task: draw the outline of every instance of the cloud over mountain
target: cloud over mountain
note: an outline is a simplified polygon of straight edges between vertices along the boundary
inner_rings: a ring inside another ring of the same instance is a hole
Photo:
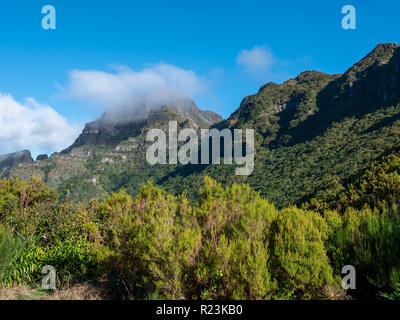
[[[118,108],[128,106],[135,109],[135,105],[139,100],[142,107],[143,104],[155,106],[172,103],[185,97],[193,98],[193,96],[205,92],[206,88],[205,81],[197,75],[192,70],[185,70],[175,66],[163,63],[159,63],[145,68],[141,71],[135,71],[126,67],[118,68],[115,73],[93,70],[73,70],[70,74],[69,83],[67,92],[69,97],[75,99],[83,101],[87,101],[107,109]]]

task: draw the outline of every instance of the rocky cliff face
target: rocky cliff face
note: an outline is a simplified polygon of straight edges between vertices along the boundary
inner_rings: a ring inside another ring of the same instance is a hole
[[[107,111],[97,120],[86,125],[82,133],[73,144],[67,149],[61,152],[63,154],[69,154],[75,147],[116,144],[131,137],[137,137],[152,128],[166,128],[169,121],[175,120],[181,123],[186,123],[186,126],[196,129],[200,127],[207,128],[213,124],[222,120],[222,117],[213,112],[200,110],[190,99],[185,99],[172,106],[163,106],[156,109],[140,110],[137,107],[133,110],[127,108],[120,110]]]

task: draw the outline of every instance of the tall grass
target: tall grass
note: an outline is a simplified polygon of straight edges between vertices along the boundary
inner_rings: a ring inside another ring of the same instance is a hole
[[[20,236],[14,235],[7,227],[0,225],[0,285],[7,285],[10,274],[12,272],[11,267],[13,263],[20,255],[26,247],[27,243],[25,239]]]
[[[368,279],[371,284],[379,288],[387,287],[392,288],[396,287],[400,280],[400,213],[397,207],[393,206],[390,210],[385,210],[380,214],[370,214],[360,231],[359,246],[356,251],[356,258],[360,264],[366,267],[368,274]]]

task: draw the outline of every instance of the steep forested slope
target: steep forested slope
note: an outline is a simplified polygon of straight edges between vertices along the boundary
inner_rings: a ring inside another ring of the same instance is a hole
[[[239,108],[225,121],[216,127],[244,128],[254,128],[256,132],[256,146],[255,169],[252,175],[246,178],[236,178],[230,168],[219,167],[199,168],[195,174],[199,176],[207,174],[222,182],[245,181],[258,190],[269,199],[279,206],[284,206],[291,203],[300,203],[310,198],[319,190],[338,183],[343,183],[350,177],[392,148],[400,140],[400,48],[393,44],[381,44],[372,52],[342,75],[329,75],[314,71],[305,72],[281,85],[270,83],[262,87],[257,94],[245,98]],[[173,185],[185,175],[178,169],[164,185]],[[190,176],[183,179],[194,185],[198,179]]]
[[[393,148],[400,138],[400,48],[394,44],[380,44],[373,51],[343,74],[330,75],[316,71],[307,71],[281,84],[269,83],[260,88],[258,93],[245,98],[238,109],[228,119],[221,121],[220,117],[210,112],[200,111],[193,103],[185,102],[183,108],[171,106],[151,111],[144,117],[133,121],[135,114],[131,114],[118,121],[107,122],[105,117],[87,125],[82,134],[70,148],[45,160],[19,165],[10,171],[25,178],[38,174],[47,184],[78,199],[87,199],[94,196],[105,197],[109,192],[125,188],[130,194],[136,194],[141,184],[149,178],[172,194],[179,194],[186,190],[190,199],[194,199],[203,177],[208,175],[228,185],[234,182],[246,182],[280,207],[295,203],[299,204],[312,198],[320,190],[343,184],[354,175]],[[165,129],[169,120],[178,120],[179,128],[190,127],[197,129],[212,126],[219,129],[226,128],[255,129],[256,144],[255,167],[253,174],[247,177],[235,177],[234,166],[218,165],[164,165],[150,166],[145,159],[145,151],[149,145],[145,140],[146,132],[152,128]]]

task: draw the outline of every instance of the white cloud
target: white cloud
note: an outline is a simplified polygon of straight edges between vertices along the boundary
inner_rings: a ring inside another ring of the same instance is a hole
[[[236,60],[237,64],[243,67],[249,72],[258,75],[267,73],[273,65],[277,63],[277,60],[271,51],[267,46],[256,46],[249,50],[246,49],[241,51],[238,55]]]
[[[80,129],[76,126],[72,125],[63,117],[48,105],[38,103],[32,98],[26,98],[23,103],[18,102],[10,95],[0,93],[0,154],[3,154],[29,148],[33,155],[44,152],[59,151],[68,146],[75,140],[79,133]]]
[[[138,72],[126,67],[114,67],[115,73],[93,70],[73,70],[70,74],[70,80],[67,92],[70,98],[86,101],[96,104],[103,108],[110,108],[130,105],[137,100],[146,100],[148,103],[159,104],[169,103],[175,99],[185,96],[193,98],[193,96],[205,92],[206,88],[205,81],[198,76],[192,71],[179,68],[175,66],[163,63],[159,63],[148,67]]]

